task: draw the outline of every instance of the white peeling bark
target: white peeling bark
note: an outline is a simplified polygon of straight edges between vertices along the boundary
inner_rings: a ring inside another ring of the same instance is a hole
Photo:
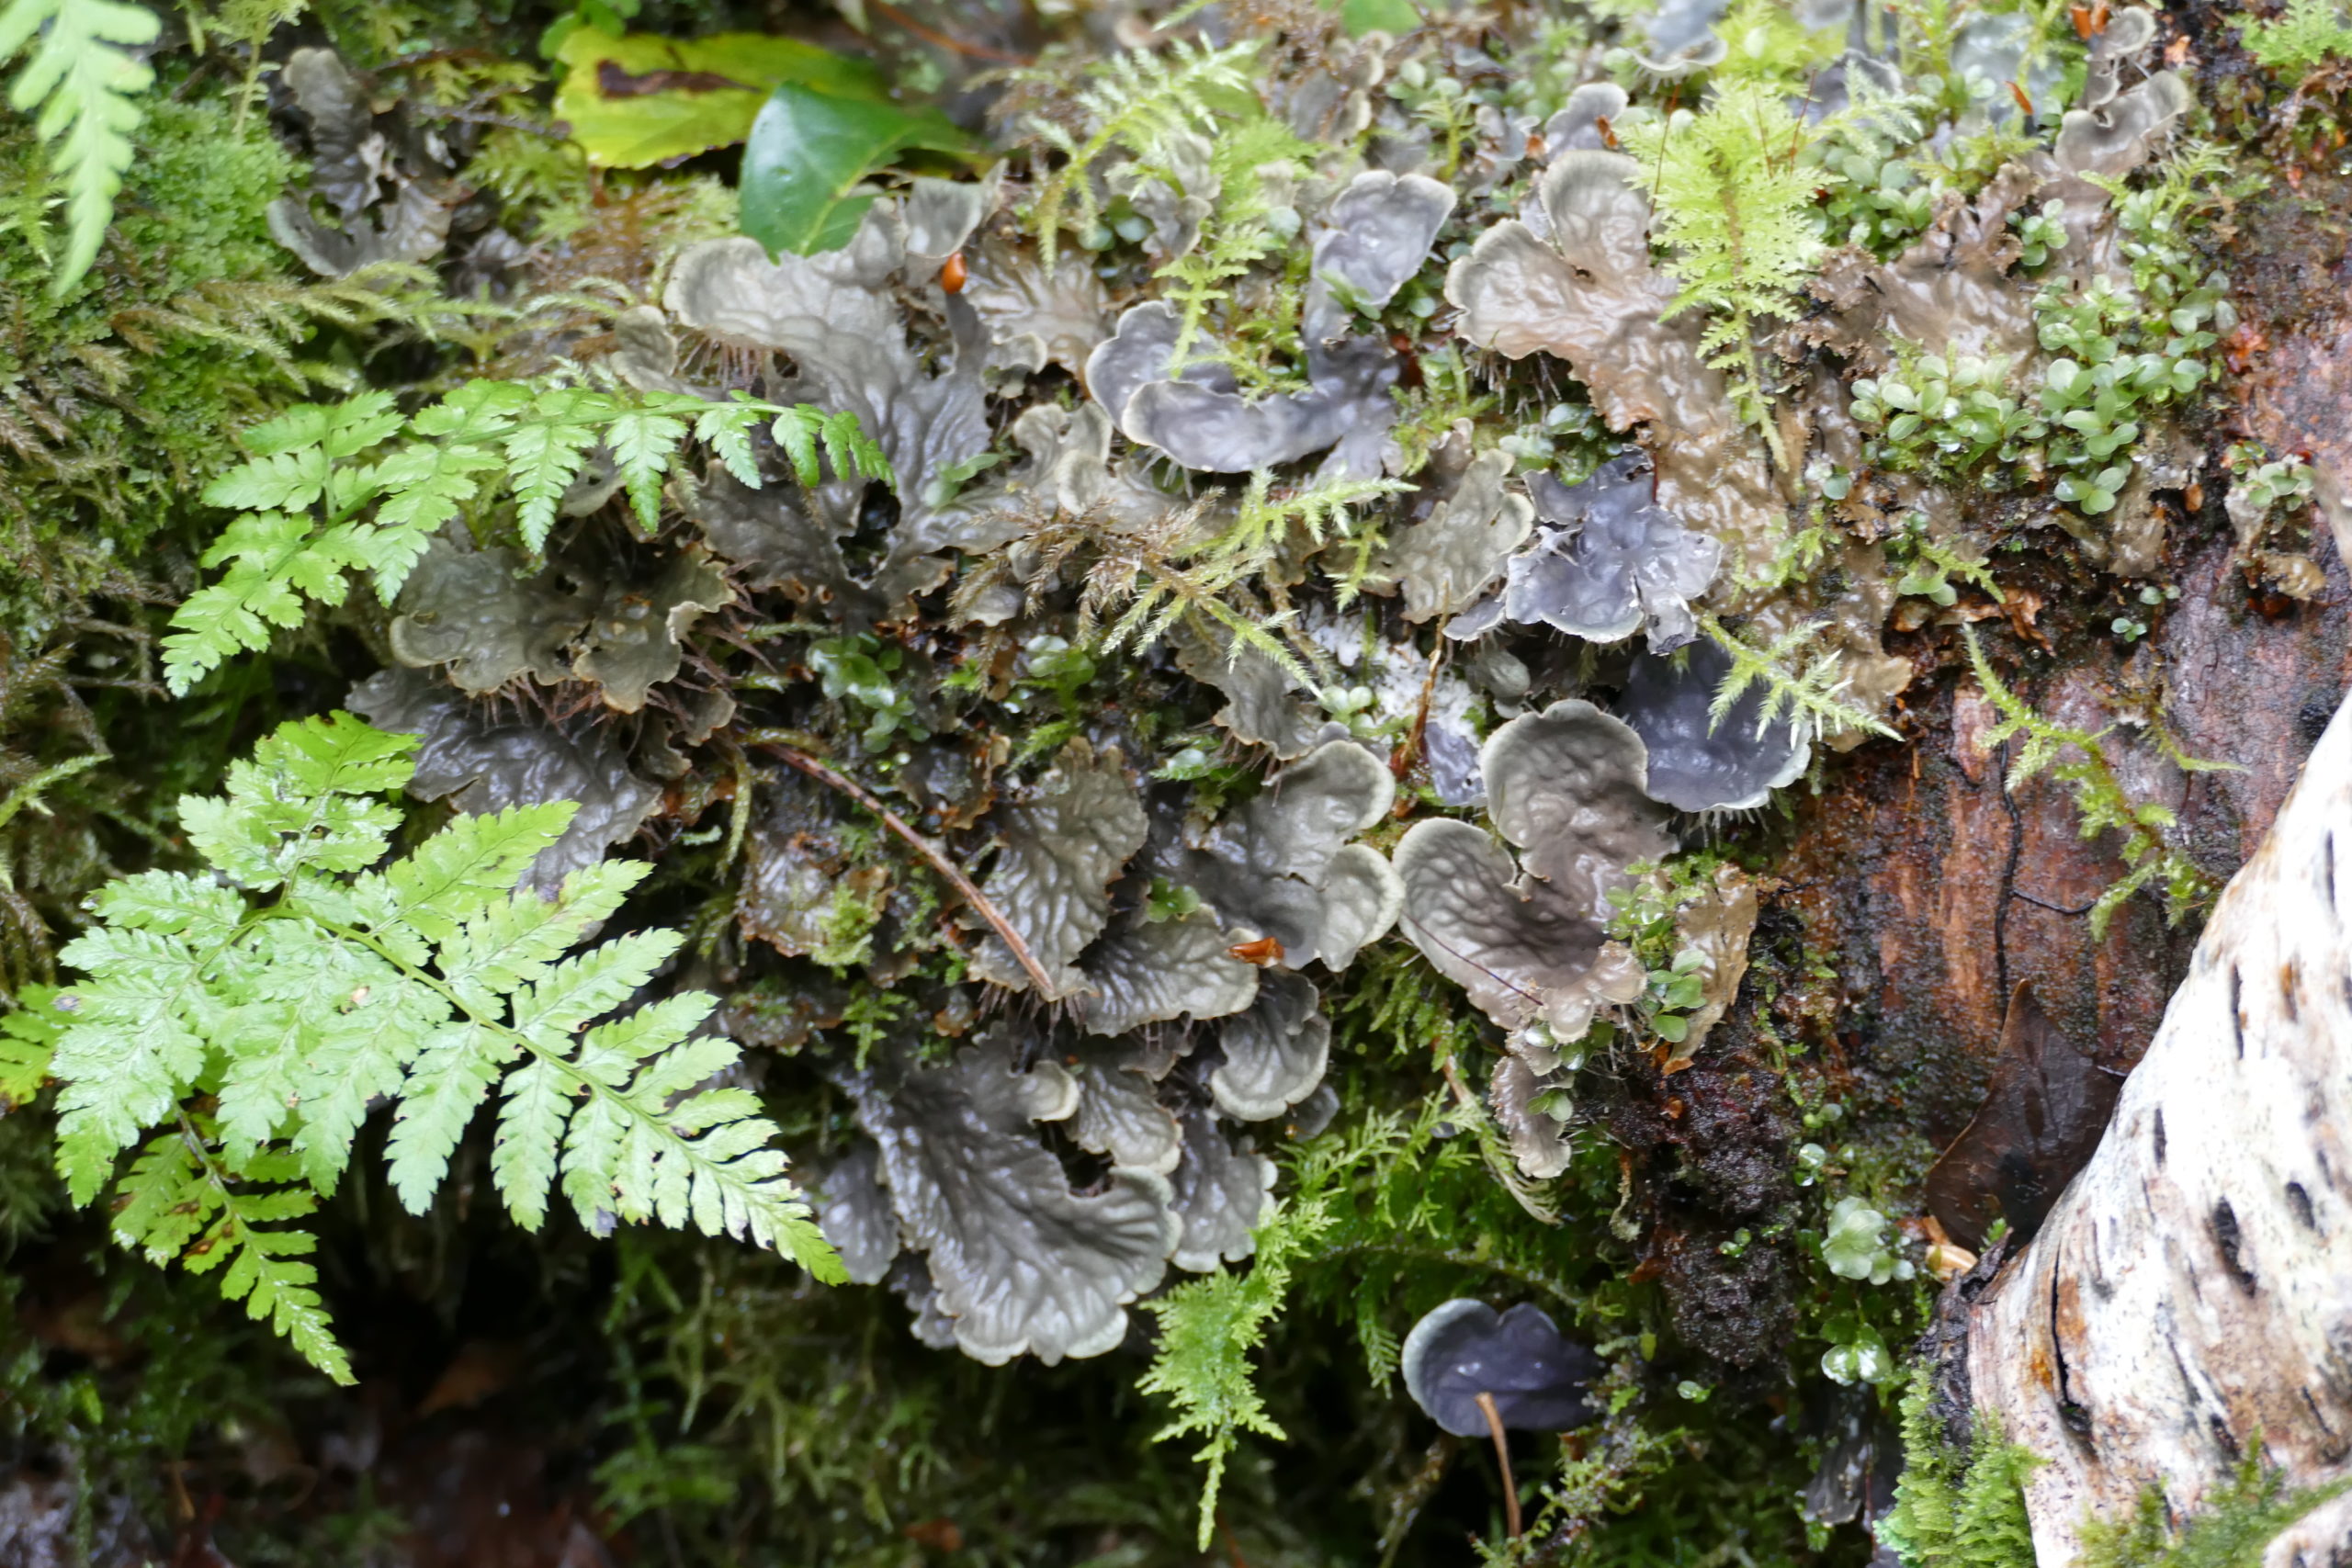
[[[2352,1542],[2352,1494],[2346,1494],[2320,1505],[2277,1537],[2266,1547],[2261,1568],[2336,1568],[2344,1560],[2342,1553],[2347,1542]]]
[[[2296,1485],[2336,1477],[2352,1456],[2352,702],[2331,723],[2261,849],[2225,889],[2148,1053],[2125,1085],[2106,1137],[2031,1243],[1981,1298],[1969,1324],[1968,1363],[1975,1403],[2000,1415],[2011,1437],[2045,1459],[2027,1486],[2037,1553],[2046,1566],[2073,1562],[2085,1517],[2118,1515],[2153,1483],[2177,1515],[2196,1507],[2256,1435]]]

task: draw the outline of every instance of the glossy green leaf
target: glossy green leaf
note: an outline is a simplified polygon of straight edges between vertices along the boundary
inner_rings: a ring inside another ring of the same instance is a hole
[[[836,96],[789,83],[778,85],[752,128],[741,173],[741,228],[773,253],[810,254],[841,248],[852,239],[865,210],[878,193],[865,182],[906,150],[961,152],[967,144],[961,133],[933,108],[913,114],[890,105]]]
[[[798,40],[748,33],[721,34],[697,39],[673,39],[648,34],[616,35],[582,25],[564,37],[556,56],[568,69],[556,98],[556,111],[594,166],[639,169],[742,141],[772,89],[787,83],[834,96],[880,102],[886,88],[875,67]]]

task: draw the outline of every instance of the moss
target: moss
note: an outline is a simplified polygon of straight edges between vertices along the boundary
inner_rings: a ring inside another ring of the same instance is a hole
[[[1878,1527],[1879,1539],[1909,1568],[2033,1568],[2035,1560],[2023,1492],[2023,1482],[2041,1461],[2029,1450],[2006,1439],[1996,1418],[1981,1411],[1973,1420],[1966,1447],[1952,1441],[1937,1413],[1930,1369],[1921,1366],[1902,1403],[1905,1464],[1892,1513]]]
[[[1965,1450],[1950,1440],[1933,1412],[1928,1373],[1922,1368],[1904,1402],[1905,1463],[1894,1511],[1880,1528],[1880,1536],[1907,1568],[2032,1568],[2036,1561],[2024,1506],[2022,1484],[2039,1461],[2030,1451],[2002,1439],[1996,1425],[1980,1415]],[[2282,1530],[2352,1483],[2288,1489],[2279,1471],[2264,1463],[2256,1443],[2207,1507],[2173,1529],[2161,1494],[2151,1488],[2122,1518],[2087,1522],[2075,1568],[2258,1568],[2267,1547]]]
[[[2312,1488],[2288,1488],[2281,1471],[2264,1462],[2259,1443],[2253,1445],[2229,1481],[2204,1507],[2176,1529],[2169,1526],[2162,1494],[2152,1488],[2143,1494],[2133,1512],[2116,1520],[2092,1521],[2083,1531],[2084,1549],[2075,1568],[2260,1568],[2268,1544],[2284,1530],[2323,1503],[2342,1494],[2352,1482],[2341,1482]]]
[[[308,375],[293,360],[327,308],[348,317],[365,308],[298,280],[268,232],[266,213],[296,170],[258,114],[241,118],[221,101],[153,102],[141,129],[142,146],[97,266],[61,299],[48,295],[49,256],[60,243],[25,202],[0,245],[0,446],[11,451],[12,482],[0,488],[0,525],[11,536],[0,553],[0,626],[19,629],[51,624],[62,607],[130,570],[152,570],[141,553],[178,535],[192,514],[194,491],[235,454],[234,433],[300,392]],[[39,189],[37,141],[20,122],[0,130],[0,188]]]

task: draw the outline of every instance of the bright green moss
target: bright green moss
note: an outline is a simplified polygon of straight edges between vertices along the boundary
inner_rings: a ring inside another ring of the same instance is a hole
[[[120,565],[153,572],[140,553],[190,515],[192,492],[236,455],[232,434],[300,392],[306,377],[292,356],[332,300],[297,277],[266,230],[267,205],[286,189],[296,167],[256,115],[240,124],[225,104],[156,100],[141,130],[143,144],[96,266],[61,299],[49,295],[51,262],[62,240],[36,202],[18,200],[0,223],[0,447],[6,447],[11,481],[0,488],[0,626],[40,625]],[[20,122],[0,132],[0,188],[37,188],[40,150]]]

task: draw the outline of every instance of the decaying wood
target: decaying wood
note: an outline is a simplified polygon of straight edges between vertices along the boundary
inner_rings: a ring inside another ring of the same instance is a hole
[[[2352,703],[2327,728],[2265,842],[2224,892],[2095,1156],[2052,1210],[2040,1235],[1982,1297],[1968,1325],[1968,1365],[1975,1403],[2001,1416],[2011,1437],[2047,1460],[2027,1484],[2037,1551],[2045,1564],[2073,1562],[2086,1515],[2114,1516],[2154,1484],[2177,1514],[2194,1509],[2256,1438],[2299,1486],[2341,1475],[2352,1455]]]

